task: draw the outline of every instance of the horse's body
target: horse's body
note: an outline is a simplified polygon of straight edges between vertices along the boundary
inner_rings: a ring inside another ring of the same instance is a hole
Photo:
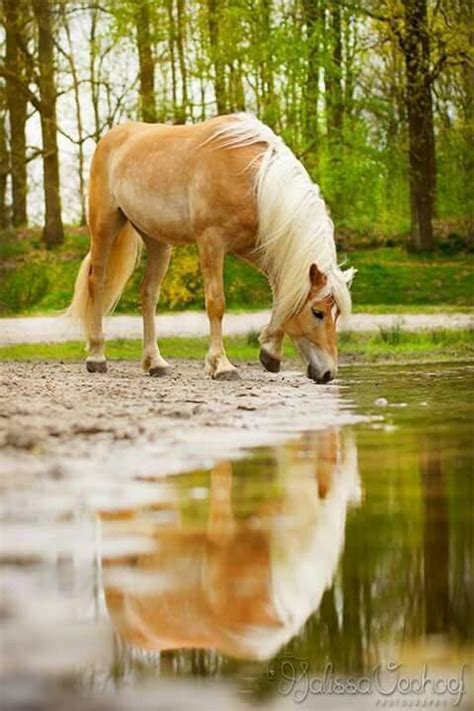
[[[338,269],[331,222],[317,189],[293,154],[272,131],[249,115],[222,116],[197,125],[175,126],[132,123],[114,128],[100,141],[92,162],[89,192],[89,221],[92,248],[81,268],[70,313],[83,321],[87,332],[89,352],[86,364],[91,371],[106,370],[101,317],[115,305],[135,264],[141,236],[149,253],[141,294],[144,328],[143,366],[153,375],[162,375],[169,366],[160,355],[156,342],[154,316],[161,283],[174,245],[196,243],[198,247],[211,331],[211,343],[206,361],[209,374],[219,379],[237,375],[223,348],[221,325],[224,310],[223,267],[225,255],[232,252],[267,274],[275,297],[271,321],[261,334],[261,361],[268,370],[279,370],[283,334],[291,336],[308,364],[308,374],[319,382],[330,380],[336,373],[335,320],[332,305],[347,313],[351,306],[346,276]]]
[[[114,628],[124,642],[136,650],[159,651],[187,648],[213,648],[232,657],[269,659],[298,632],[318,607],[324,592],[331,585],[343,547],[347,508],[360,502],[360,485],[355,446],[349,434],[341,439],[336,431],[305,435],[304,445],[308,456],[300,457],[299,448],[276,450],[266,463],[268,482],[279,483],[251,501],[251,514],[233,506],[232,493],[238,483],[238,465],[226,461],[218,464],[210,471],[206,523],[183,521],[179,495],[174,494],[173,503],[159,502],[160,512],[170,514],[157,526],[149,511],[127,511],[120,521],[115,514],[110,528],[103,527],[104,535],[115,536],[114,521],[121,533],[133,537],[138,533],[147,545],[144,553],[127,557],[102,559],[105,599]]]

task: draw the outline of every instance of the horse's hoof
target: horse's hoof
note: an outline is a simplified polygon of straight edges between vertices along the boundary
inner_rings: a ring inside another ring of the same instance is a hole
[[[265,350],[261,347],[259,355],[260,362],[267,371],[274,373],[279,373],[281,365],[281,361],[277,359],[272,356]]]
[[[157,366],[159,367],[154,367],[149,369],[149,375],[152,377],[159,378],[168,375],[170,368],[168,367],[161,367]]]
[[[240,376],[237,370],[229,370],[227,371],[218,372],[212,376],[214,380],[223,381],[236,381],[240,380]]]
[[[89,373],[107,373],[107,363],[104,359],[104,361],[86,361],[86,368]]]

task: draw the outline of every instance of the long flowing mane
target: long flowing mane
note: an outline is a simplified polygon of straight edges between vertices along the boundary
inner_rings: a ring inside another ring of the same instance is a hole
[[[355,270],[351,269],[342,271],[338,265],[334,237],[334,227],[317,185],[313,183],[305,168],[283,141],[269,128],[253,116],[245,113],[239,113],[216,131],[207,142],[217,140],[220,147],[235,148],[263,143],[262,153],[247,168],[257,165],[255,173],[255,184],[259,226],[256,246],[261,250],[262,266],[268,275],[276,296],[276,320],[281,322],[300,311],[308,296],[310,285],[309,275],[311,264],[316,263],[319,270],[327,276],[327,285],[321,293],[321,299],[331,293],[342,317],[349,316],[351,309],[349,286]]]

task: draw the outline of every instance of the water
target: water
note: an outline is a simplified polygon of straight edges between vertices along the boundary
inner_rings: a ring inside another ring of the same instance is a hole
[[[53,520],[35,520],[35,540],[22,547],[32,522],[27,513],[9,512],[15,526],[5,528],[2,583],[4,589],[2,645],[7,652],[3,666],[9,703],[33,696],[50,708],[64,703],[64,685],[83,698],[110,704],[104,708],[166,707],[203,708],[261,704],[279,709],[319,703],[324,675],[327,708],[369,708],[361,689],[348,700],[334,691],[334,677],[370,680],[375,701],[416,701],[420,695],[381,694],[402,677],[418,678],[425,664],[428,693],[432,678],[453,679],[452,691],[433,695],[442,706],[455,703],[454,681],[468,675],[461,668],[472,659],[472,521],[473,429],[472,366],[458,364],[346,368],[341,392],[357,413],[371,416],[365,424],[306,433],[287,444],[255,449],[246,459],[219,462],[212,470],[195,471],[156,480],[150,502],[139,507],[97,511],[67,509]],[[390,672],[388,664],[400,665]]]

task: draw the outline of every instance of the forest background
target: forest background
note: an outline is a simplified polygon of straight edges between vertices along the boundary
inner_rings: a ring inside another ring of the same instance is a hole
[[[357,309],[464,307],[472,306],[472,95],[473,91],[472,34],[472,5],[462,0],[88,0],[3,0],[0,78],[0,258],[0,311],[4,314],[44,312],[65,307],[69,301],[78,264],[87,251],[86,204],[88,166],[97,141],[112,125],[129,120],[176,123],[193,122],[233,111],[252,111],[282,136],[321,187],[332,214],[340,253],[360,270],[353,289]],[[202,289],[195,250],[178,249],[164,286],[163,303],[167,309],[202,307]],[[257,308],[269,305],[268,287],[261,276],[230,258],[226,267],[227,301],[232,308]],[[121,311],[135,310],[139,271],[121,302]]]

